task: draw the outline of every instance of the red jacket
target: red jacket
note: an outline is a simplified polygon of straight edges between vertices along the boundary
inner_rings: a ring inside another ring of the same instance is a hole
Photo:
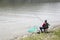
[[[45,27],[46,25],[46,23],[44,23],[43,22],[42,27]]]
[[[49,28],[49,24],[47,23],[43,23],[42,27],[47,28]]]

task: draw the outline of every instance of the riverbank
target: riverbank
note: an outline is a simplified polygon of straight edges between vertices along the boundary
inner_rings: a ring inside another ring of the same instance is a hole
[[[19,37],[16,39],[14,40],[59,40],[60,38],[59,39],[60,35],[60,25],[58,25],[53,28],[54,29],[49,30],[49,33],[45,33],[35,34],[35,33],[31,35],[24,35],[23,37]]]

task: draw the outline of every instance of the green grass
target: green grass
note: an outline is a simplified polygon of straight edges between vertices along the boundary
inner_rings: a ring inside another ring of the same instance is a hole
[[[18,39],[21,40],[60,40],[60,29],[58,30],[56,30],[52,32],[48,33],[43,33],[37,34],[33,34],[29,36],[22,38]]]
[[[58,30],[56,30],[54,34],[58,36],[59,38],[60,36],[60,29]]]
[[[43,33],[39,34],[33,34],[27,37],[23,38],[20,39],[22,40],[42,40],[44,38],[45,34]],[[44,35],[44,36],[43,37],[43,35]]]
[[[49,36],[51,37],[47,39],[50,40],[60,40],[60,29],[56,30],[52,33],[52,36]]]
[[[60,29],[59,29],[54,32],[55,38],[54,36],[53,40],[60,40]]]

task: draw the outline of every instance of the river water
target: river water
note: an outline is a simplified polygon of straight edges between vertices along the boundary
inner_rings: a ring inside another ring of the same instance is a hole
[[[38,26],[42,26],[41,25],[44,21],[46,18],[50,24],[50,27],[52,27],[60,23],[60,3],[42,3],[38,4],[28,4],[30,5],[26,4],[22,6],[19,6],[7,7],[0,8],[0,40],[8,40],[12,39],[17,36],[23,35],[28,33],[27,30],[32,27],[35,26],[40,27]]]

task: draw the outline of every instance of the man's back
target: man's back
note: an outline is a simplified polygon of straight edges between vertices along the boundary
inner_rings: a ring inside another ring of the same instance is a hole
[[[45,20],[45,21],[42,26],[42,27],[47,28],[49,28],[49,23],[48,25],[47,20]]]
[[[45,20],[45,21],[42,25],[42,27],[40,27],[41,32],[43,32],[42,30],[43,28],[45,33],[46,31],[49,27],[49,23],[48,25],[47,20]]]

